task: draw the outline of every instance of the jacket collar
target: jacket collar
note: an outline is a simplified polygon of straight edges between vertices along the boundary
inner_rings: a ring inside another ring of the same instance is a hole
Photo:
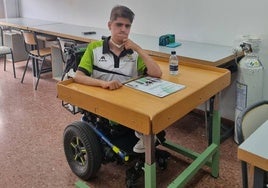
[[[109,44],[109,40],[111,39],[111,36],[107,37],[105,37],[103,43],[103,54],[108,53],[112,52],[110,50]],[[125,47],[124,49],[121,53],[120,56],[124,56],[128,54],[132,54],[133,52],[133,50],[131,49],[126,50]]]

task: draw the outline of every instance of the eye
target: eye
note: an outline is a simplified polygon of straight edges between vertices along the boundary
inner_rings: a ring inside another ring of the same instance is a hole
[[[127,24],[119,23],[115,23],[117,27],[122,27],[125,26],[128,30],[131,26],[131,24]]]
[[[121,27],[125,24],[121,23],[116,23],[117,28],[118,27]]]
[[[131,24],[125,24],[125,25],[126,28],[130,28],[131,26]]]

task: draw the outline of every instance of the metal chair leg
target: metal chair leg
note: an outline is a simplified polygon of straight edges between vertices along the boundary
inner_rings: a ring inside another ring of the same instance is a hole
[[[266,172],[264,170],[257,167],[254,167],[254,181],[253,185],[254,183],[253,187],[266,187]]]
[[[30,56],[28,56],[28,57],[24,71],[21,81],[21,83],[23,83],[26,71],[27,71],[28,65],[30,58]]]
[[[13,53],[11,50],[11,54],[12,60],[13,70],[14,78],[16,78],[16,74],[15,65]]]
[[[37,90],[38,85],[41,73],[42,73],[43,65],[45,61],[45,57],[44,59],[43,57],[40,69],[38,70],[37,79],[35,87],[35,90]],[[35,67],[38,68],[38,66]],[[38,61],[37,62],[38,64]]]
[[[4,55],[4,71],[6,71],[6,55]]]
[[[243,188],[248,188],[248,178],[247,167],[247,163],[243,161],[241,162],[242,172],[242,182]]]

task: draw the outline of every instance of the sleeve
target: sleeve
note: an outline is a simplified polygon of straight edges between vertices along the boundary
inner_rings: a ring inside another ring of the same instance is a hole
[[[138,56],[137,63],[138,76],[139,75],[145,75],[147,73],[147,69],[145,64],[140,56]]]
[[[87,75],[90,76],[92,74],[93,68],[93,64],[94,60],[93,55],[93,48],[94,44],[92,43],[90,43],[87,47],[87,48],[84,54],[81,59],[79,64],[78,69],[79,70],[83,72]]]

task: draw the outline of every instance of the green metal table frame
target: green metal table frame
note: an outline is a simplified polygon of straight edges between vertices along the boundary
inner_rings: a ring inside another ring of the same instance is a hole
[[[171,150],[181,154],[194,160],[179,176],[168,185],[168,188],[177,188],[184,187],[189,180],[205,165],[211,168],[211,175],[216,178],[218,177],[219,173],[219,157],[220,135],[220,130],[221,124],[220,119],[221,119],[219,111],[219,94],[217,94],[213,100],[213,106],[211,132],[211,141],[206,149],[202,153],[198,153],[177,144],[175,144],[170,141],[164,141],[163,146]],[[145,155],[145,164],[144,168],[145,174],[145,188],[156,188],[156,166],[154,157],[154,153],[155,149],[153,140],[154,136],[152,135],[145,135],[146,154]]]

